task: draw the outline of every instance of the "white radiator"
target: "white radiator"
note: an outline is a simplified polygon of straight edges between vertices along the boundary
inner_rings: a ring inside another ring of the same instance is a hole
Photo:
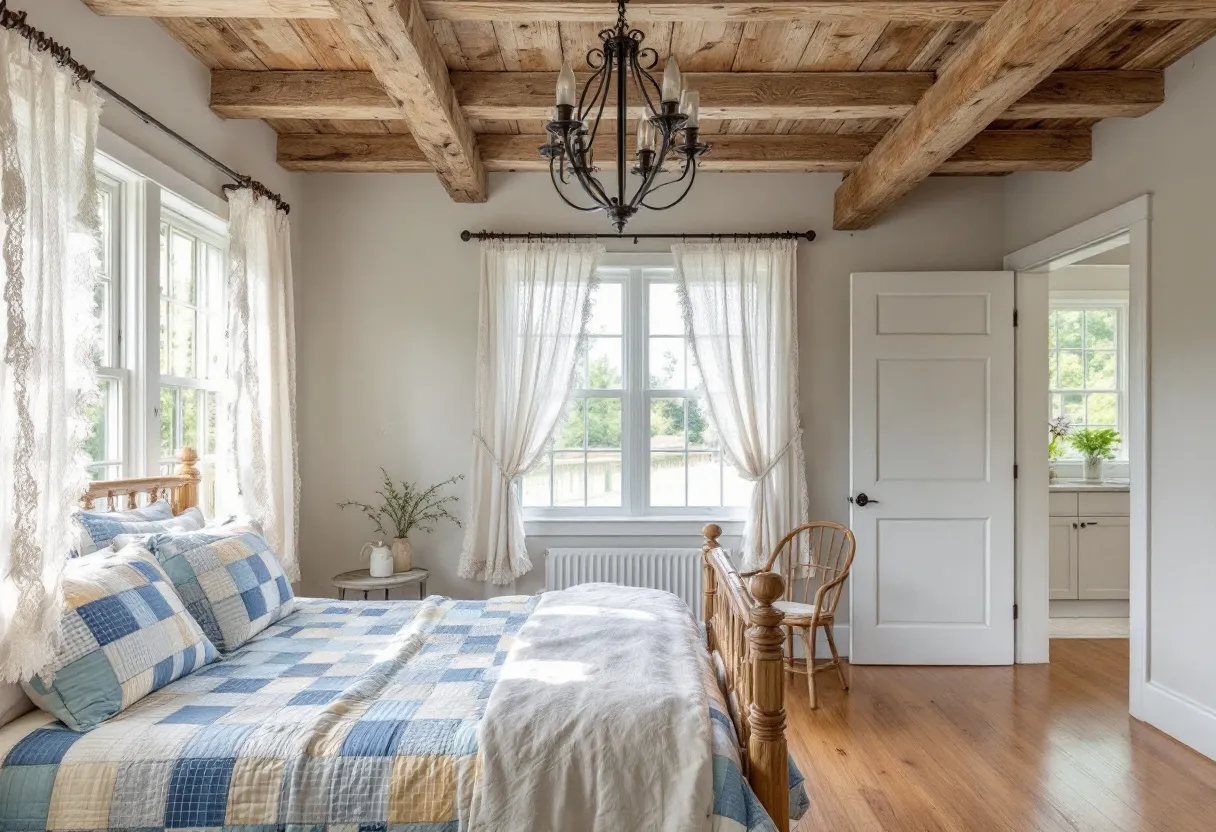
[[[699,620],[702,612],[702,559],[700,549],[656,548],[552,548],[547,551],[546,570],[546,590],[562,589],[583,583],[608,582],[627,586],[652,588],[668,591],[681,597]]]

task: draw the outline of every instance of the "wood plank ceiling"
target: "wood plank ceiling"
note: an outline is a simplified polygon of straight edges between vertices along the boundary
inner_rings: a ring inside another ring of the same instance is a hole
[[[955,0],[633,0],[628,16],[664,60],[672,54],[702,93],[702,132],[715,147],[704,159],[706,170],[862,170],[871,187],[847,177],[837,200],[837,226],[866,227],[924,175],[1073,169],[1090,158],[1090,127],[1103,117],[1135,117],[1151,111],[1165,97],[1161,71],[1216,33],[1216,0],[1010,0]],[[564,59],[586,72],[586,53],[615,16],[614,3],[593,0],[82,0],[99,14],[152,16],[213,72],[212,108],[227,118],[264,118],[280,135],[280,164],[296,170],[437,171],[455,200],[485,200],[484,170],[542,170],[539,154],[556,74]],[[986,60],[1019,65],[1014,82],[1004,73],[986,90],[970,64]],[[981,118],[962,117],[931,141],[926,134],[978,100],[987,108]],[[960,89],[926,91],[949,77],[960,79]],[[897,171],[899,187],[873,185]],[[866,197],[856,207],[840,203],[849,193]],[[934,111],[931,99],[954,103]],[[1004,97],[994,110],[990,93]],[[910,124],[884,138],[902,120]]]

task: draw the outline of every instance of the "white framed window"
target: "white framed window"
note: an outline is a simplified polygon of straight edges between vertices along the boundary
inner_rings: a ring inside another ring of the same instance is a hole
[[[93,479],[140,477],[174,470],[179,449],[188,445],[198,450],[203,481],[200,497],[204,513],[213,514],[217,417],[225,390],[227,361],[225,331],[227,226],[223,219],[167,190],[138,171],[103,154],[98,154],[101,215],[96,298],[99,335],[97,352],[99,383],[102,392],[92,414],[93,431],[87,443]]]
[[[741,518],[752,489],[724,459],[704,395],[702,381],[686,337],[670,256],[625,257],[609,255],[599,270],[600,283],[594,293],[587,354],[577,373],[576,389],[550,449],[522,479],[522,500],[530,519],[580,516],[610,518]]]
[[[1089,428],[1114,428],[1125,438],[1128,426],[1127,333],[1128,300],[1125,296],[1101,297],[1085,292],[1061,292],[1052,294],[1049,311],[1049,418],[1067,416],[1074,430]],[[1063,460],[1080,460],[1079,454],[1065,442],[1063,450]],[[1116,460],[1127,461],[1126,443],[1122,441],[1116,451]]]
[[[116,178],[99,174],[99,232],[95,294],[95,306],[99,329],[96,351],[99,395],[89,415],[92,429],[85,446],[91,462],[89,472],[93,480],[123,477],[127,458],[125,406],[130,373],[124,366],[121,339],[123,315],[123,242],[126,231],[122,183]]]
[[[213,514],[218,410],[226,381],[227,353],[225,335],[226,240],[214,231],[168,207],[162,207],[160,224],[159,329],[158,359],[160,376],[158,399],[160,469],[167,473],[175,470],[177,455],[184,446],[197,450],[202,482],[201,504],[205,513]]]

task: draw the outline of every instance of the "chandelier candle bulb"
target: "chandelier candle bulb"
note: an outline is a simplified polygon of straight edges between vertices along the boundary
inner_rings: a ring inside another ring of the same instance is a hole
[[[558,106],[573,106],[575,102],[576,86],[576,79],[572,68],[569,62],[564,62],[558,76],[556,91],[556,102]]]
[[[678,102],[681,96],[682,86],[681,74],[676,59],[672,57],[668,60],[663,74],[661,98],[663,102]]]
[[[681,96],[679,112],[687,116],[687,120],[683,123],[685,128],[699,128],[699,91],[685,89]]]
[[[655,143],[655,129],[648,119],[644,118],[638,120],[637,143],[637,150],[640,151],[652,149]]]

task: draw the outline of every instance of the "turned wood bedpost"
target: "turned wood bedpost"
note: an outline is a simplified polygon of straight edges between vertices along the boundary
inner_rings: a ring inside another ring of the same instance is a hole
[[[714,549],[719,548],[718,539],[722,533],[721,527],[715,524],[707,524],[702,531],[705,539],[702,549],[703,585],[703,622],[706,627],[707,640],[712,639],[712,630],[708,627],[713,614],[717,586],[716,573],[709,559],[709,553]]]
[[[753,665],[753,698],[748,714],[750,729],[748,740],[749,779],[758,798],[770,815],[780,832],[789,832],[789,814],[788,751],[785,734],[786,718],[784,704],[783,651],[784,634],[780,625],[785,615],[772,604],[783,596],[784,584],[782,576],[771,572],[762,572],[751,577],[750,592],[756,603],[750,613],[750,626],[747,631]]]
[[[198,459],[196,451],[190,447],[183,447],[178,457],[177,475],[187,478],[187,482],[175,489],[173,499],[173,511],[175,515],[180,514],[188,509],[199,505],[199,485],[202,477],[196,466]]]

